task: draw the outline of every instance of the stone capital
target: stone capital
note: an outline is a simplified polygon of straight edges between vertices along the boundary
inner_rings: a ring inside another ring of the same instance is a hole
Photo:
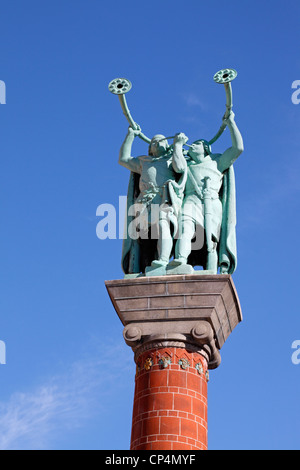
[[[171,347],[181,347],[200,354],[207,360],[209,369],[217,368],[221,361],[220,350],[228,337],[235,327],[243,319],[237,294],[232,279],[230,275],[195,275],[187,275],[151,277],[106,281],[106,287],[116,311],[124,327],[123,334],[125,341],[134,351],[136,360],[140,354],[147,350]]]

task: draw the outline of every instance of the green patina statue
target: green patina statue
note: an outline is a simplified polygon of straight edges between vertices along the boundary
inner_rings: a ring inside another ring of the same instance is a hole
[[[171,257],[173,246],[173,240],[178,230],[178,225],[177,221],[182,203],[187,176],[187,164],[182,152],[174,152],[169,148],[167,139],[161,135],[155,135],[150,142],[148,155],[134,158],[131,155],[131,149],[134,138],[141,131],[130,128],[120,151],[119,163],[130,170],[131,174],[127,199],[127,212],[128,216],[127,231],[127,236],[124,241],[122,265],[125,273],[153,272],[157,268],[167,266]],[[174,138],[174,142],[180,142],[181,148],[187,139],[180,134]],[[150,267],[155,269],[146,269]]]
[[[224,122],[231,132],[232,146],[222,154],[212,154],[210,144],[204,140],[198,140],[191,145],[188,154],[188,162],[187,181],[184,192],[184,200],[179,219],[179,224],[181,231],[176,243],[175,252],[175,258],[171,263],[172,267],[188,264],[194,266],[198,265],[202,266],[208,271],[216,274],[220,267],[220,273],[233,273],[236,266],[236,250],[235,229],[236,221],[235,198],[235,184],[232,164],[243,151],[243,140],[234,120],[234,114],[232,110]],[[204,235],[202,239],[205,243],[192,249],[192,242],[198,226]],[[174,153],[179,152],[182,156],[182,149],[174,148]]]
[[[127,135],[120,150],[119,163],[131,171],[127,199],[127,212],[122,257],[122,267],[126,277],[149,276],[156,276],[168,274],[202,274],[233,273],[237,264],[236,245],[236,222],[234,162],[243,151],[243,140],[235,122],[232,110],[232,96],[231,81],[238,75],[234,69],[223,69],[214,76],[214,81],[225,84],[226,98],[226,110],[221,127],[215,137],[209,141],[202,139],[196,141],[191,145],[187,145],[188,139],[183,132],[173,136],[173,144],[169,146],[167,138],[159,134],[150,139],[142,133],[140,127],[132,119],[124,95],[132,87],[127,79],[114,79],[109,86],[110,91],[119,95],[122,109],[130,124]],[[220,136],[227,126],[230,132],[233,145],[222,154],[213,154],[210,147]],[[132,158],[131,153],[135,135],[149,143],[148,155]],[[195,270],[200,265],[204,270]],[[189,147],[188,151],[182,147]]]

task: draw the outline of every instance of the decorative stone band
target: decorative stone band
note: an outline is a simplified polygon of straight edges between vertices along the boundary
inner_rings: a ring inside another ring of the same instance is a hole
[[[174,370],[192,370],[200,376],[205,376],[205,379],[208,383],[209,377],[208,370],[208,364],[202,354],[198,355],[198,351],[193,351],[172,345],[169,347],[164,347],[157,349],[150,349],[140,354],[137,359],[136,364],[136,379],[144,371],[167,370],[165,369]]]
[[[196,323],[177,320],[175,326],[174,322],[156,322],[148,324],[141,323],[128,325],[123,329],[123,334],[126,344],[132,348],[135,354],[135,362],[137,362],[139,355],[148,350],[153,349],[173,347],[189,349],[192,352],[196,352],[204,356],[211,368],[215,368],[219,366],[221,362],[220,354],[215,343],[213,329],[209,322],[204,320]],[[175,332],[181,330],[184,334]],[[174,332],[167,330],[172,330],[173,328]]]
[[[146,277],[110,281],[106,281],[106,285],[109,295],[122,323],[125,327],[123,333],[125,341],[134,351],[136,364],[140,355],[149,350],[172,347],[184,348],[202,355],[208,363],[208,368],[213,369],[219,366],[221,360],[219,351],[228,337],[235,327],[242,319],[240,305],[232,279],[230,275],[193,275]]]

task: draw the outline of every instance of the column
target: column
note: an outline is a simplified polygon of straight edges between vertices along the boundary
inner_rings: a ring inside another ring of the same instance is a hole
[[[240,305],[231,275],[193,275],[181,276],[141,277],[133,279],[106,281],[106,287],[116,311],[124,327],[123,334],[125,341],[133,350],[136,370],[131,441],[131,450],[207,450],[207,385],[210,369],[216,369],[221,363],[220,349],[237,324],[242,320]]]

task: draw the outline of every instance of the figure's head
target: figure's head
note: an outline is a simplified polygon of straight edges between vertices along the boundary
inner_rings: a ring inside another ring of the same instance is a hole
[[[158,157],[164,155],[166,152],[168,148],[168,142],[165,136],[158,134],[153,137],[150,143],[149,148],[149,155],[154,157]]]
[[[188,154],[192,159],[194,155],[195,156],[204,158],[211,155],[211,148],[209,144],[206,140],[202,139],[199,140],[195,141],[190,147],[188,153]]]

